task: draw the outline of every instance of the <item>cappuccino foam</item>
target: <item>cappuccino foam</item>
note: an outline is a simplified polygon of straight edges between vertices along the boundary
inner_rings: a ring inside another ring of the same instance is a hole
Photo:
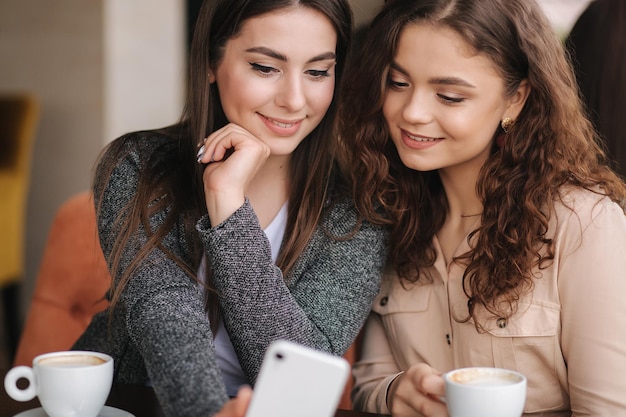
[[[80,354],[74,355],[67,355],[47,357],[38,361],[38,364],[44,366],[48,366],[70,368],[93,366],[104,364],[106,360],[96,356]]]
[[[519,377],[513,373],[497,372],[487,372],[476,370],[465,370],[467,371],[457,372],[450,376],[450,380],[460,384],[482,386],[490,386],[509,385],[517,383],[521,381]]]

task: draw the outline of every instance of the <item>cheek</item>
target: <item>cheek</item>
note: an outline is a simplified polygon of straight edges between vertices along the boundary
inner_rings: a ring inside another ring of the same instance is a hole
[[[387,96],[384,100],[382,108],[382,113],[386,123],[392,135],[393,135],[394,131],[394,121],[397,117],[398,113],[401,109],[396,101],[388,97]]]
[[[472,136],[484,138],[484,140],[491,140],[500,122],[500,116],[503,112],[503,108],[500,102],[492,102],[486,101],[472,107],[467,111],[457,112],[449,118],[450,122],[455,125],[457,130],[463,130],[471,132]]]
[[[495,122],[492,115],[486,115],[483,117],[476,117],[458,118],[455,123],[456,130],[459,132],[467,132],[467,136],[474,138],[478,145],[484,145],[492,141],[497,125],[497,119]]]
[[[216,84],[219,92],[220,100],[222,103],[222,105],[225,109],[230,107],[236,103],[240,100],[240,88],[235,88],[236,84],[232,78],[228,76],[220,76]]]
[[[307,94],[309,103],[311,108],[315,109],[316,113],[325,113],[328,109],[332,101],[334,94],[334,83],[324,83],[328,85],[318,86],[314,86],[310,88]]]
[[[223,80],[218,85],[221,103],[224,110],[227,116],[233,113],[245,112],[254,109],[262,104],[266,101],[269,94],[266,87],[261,84],[242,80],[235,82],[237,80]]]

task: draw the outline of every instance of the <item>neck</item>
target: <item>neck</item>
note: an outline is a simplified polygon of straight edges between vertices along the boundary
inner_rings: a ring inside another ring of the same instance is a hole
[[[448,217],[453,218],[470,219],[474,219],[482,214],[483,207],[476,192],[476,177],[468,175],[466,176],[451,176],[440,172],[440,176],[443,184],[449,206]]]
[[[448,217],[453,218],[468,219],[475,220],[479,217],[483,210],[482,204],[476,192],[477,185],[479,174],[483,166],[489,157],[490,152],[488,148],[473,158],[460,163],[443,168],[438,171],[444,188],[449,205]]]
[[[267,226],[276,215],[282,206],[288,198],[289,180],[288,176],[289,172],[289,157],[278,157],[270,156],[262,168],[257,173],[246,189],[246,195],[255,211],[263,228]]]

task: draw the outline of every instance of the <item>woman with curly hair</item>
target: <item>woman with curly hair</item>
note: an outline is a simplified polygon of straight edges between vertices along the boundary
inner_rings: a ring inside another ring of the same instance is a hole
[[[358,56],[350,67],[340,119],[344,151],[356,162],[350,165],[359,209],[370,221],[391,226],[388,269],[365,329],[361,357],[354,369],[356,381],[352,399],[358,409],[397,416],[447,416],[442,372],[469,366],[501,367],[519,371],[529,378],[525,415],[575,416],[623,415],[626,410],[626,218],[623,208],[626,186],[608,166],[591,123],[584,115],[571,65],[558,38],[535,0],[389,0],[371,24]]]

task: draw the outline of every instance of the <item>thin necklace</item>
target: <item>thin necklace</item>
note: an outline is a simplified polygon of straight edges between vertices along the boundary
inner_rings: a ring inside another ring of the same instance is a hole
[[[464,218],[473,217],[482,215],[482,213],[479,213],[475,214],[471,214],[467,215],[461,214],[461,216],[459,217]]]

